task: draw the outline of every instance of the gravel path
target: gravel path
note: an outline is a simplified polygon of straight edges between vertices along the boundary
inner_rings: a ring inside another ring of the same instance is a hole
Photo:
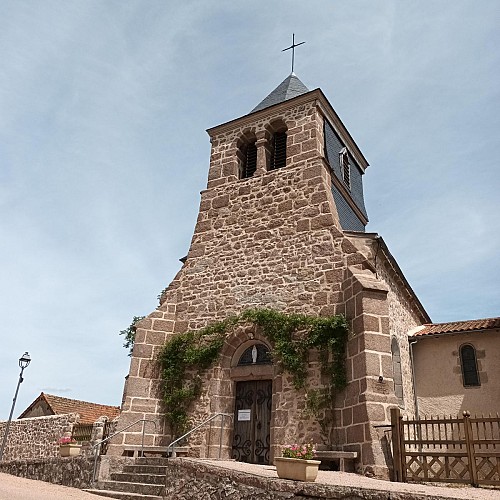
[[[0,473],[0,500],[97,500],[105,498],[98,496],[77,489],[35,480],[26,479],[8,474]]]

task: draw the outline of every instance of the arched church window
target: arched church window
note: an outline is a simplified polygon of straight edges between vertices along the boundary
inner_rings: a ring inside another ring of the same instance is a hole
[[[404,407],[403,387],[402,372],[401,363],[400,348],[396,337],[392,337],[391,344],[391,348],[393,367],[393,372],[394,388],[396,397],[397,397],[399,406]]]
[[[266,345],[262,344],[254,344],[246,349],[241,356],[238,363],[238,366],[242,366],[260,364],[272,364],[271,355],[269,349]]]
[[[340,167],[344,183],[349,190],[351,186],[350,175],[350,169],[349,158],[348,153],[345,147],[339,152]]]
[[[465,344],[460,347],[460,358],[463,381],[463,385],[466,387],[480,386],[479,373],[478,373],[476,353],[475,348],[469,344]]]

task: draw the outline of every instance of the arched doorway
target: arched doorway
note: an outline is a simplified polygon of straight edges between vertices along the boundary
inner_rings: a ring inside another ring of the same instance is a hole
[[[235,402],[234,409],[234,424],[231,457],[239,461],[258,464],[269,464],[270,458],[273,383],[272,382],[273,370],[269,347],[264,343],[257,341],[250,341],[245,343],[237,349],[233,357],[231,375],[234,385]]]

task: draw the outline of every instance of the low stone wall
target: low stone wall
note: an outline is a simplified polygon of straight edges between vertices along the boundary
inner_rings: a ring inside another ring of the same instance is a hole
[[[59,454],[59,447],[58,440],[64,435],[70,435],[73,425],[78,422],[79,415],[75,413],[71,414],[37,417],[15,420],[11,422],[6,446],[3,457],[3,461],[57,457]],[[0,436],[3,436],[7,423],[5,420],[0,423]]]
[[[274,500],[278,499],[297,500],[344,499],[373,500],[385,500],[389,497],[400,500],[408,500],[416,497],[409,495],[388,494],[385,490],[363,489],[340,485],[332,485],[283,480],[258,476],[253,474],[225,468],[189,459],[178,458],[169,460],[168,465],[166,487],[164,498],[174,498],[178,500],[218,500],[222,498],[229,498],[233,500]]]
[[[91,487],[94,462],[93,459],[77,456],[78,457],[60,458],[49,458],[18,460],[0,463],[0,472],[6,473],[24,478],[38,480],[78,488],[86,488]]]

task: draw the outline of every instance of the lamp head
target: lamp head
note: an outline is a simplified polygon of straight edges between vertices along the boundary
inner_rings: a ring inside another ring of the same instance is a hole
[[[19,364],[20,368],[24,369],[25,368],[30,364],[31,359],[29,354],[27,353],[29,352],[25,352],[19,360]]]

